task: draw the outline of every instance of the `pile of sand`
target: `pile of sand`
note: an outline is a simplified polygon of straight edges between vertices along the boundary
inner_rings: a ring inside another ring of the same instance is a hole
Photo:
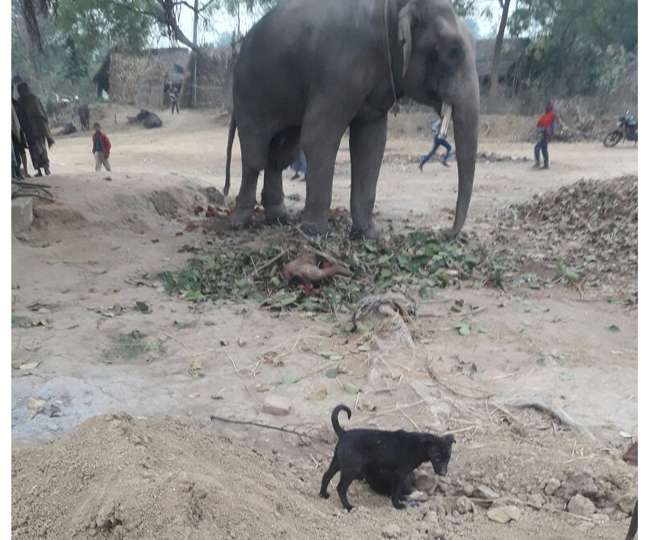
[[[343,513],[332,486],[333,497],[326,501],[317,496],[320,471],[281,467],[260,453],[232,442],[209,427],[198,428],[175,419],[137,420],[124,414],[100,416],[90,419],[59,440],[44,445],[15,450],[13,458],[13,538],[144,538],[169,539],[192,538],[208,539],[225,538],[379,538],[383,527],[391,523],[403,523],[410,515],[403,511]],[[388,500],[376,497],[386,510]]]
[[[638,263],[638,176],[628,176],[606,181],[584,180],[535,197],[531,201],[510,207],[500,213],[498,225],[492,233],[493,246],[502,250],[500,254],[524,267],[526,259],[545,263],[555,270],[558,277],[593,287],[606,285],[636,296]]]

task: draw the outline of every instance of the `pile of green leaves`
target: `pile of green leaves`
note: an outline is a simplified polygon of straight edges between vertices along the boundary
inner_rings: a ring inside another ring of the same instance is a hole
[[[350,267],[352,277],[337,276],[323,281],[319,290],[310,292],[291,285],[280,277],[279,271],[282,265],[300,256],[305,250],[303,237],[290,235],[264,239],[255,248],[239,245],[223,246],[212,252],[203,252],[200,256],[189,259],[180,271],[165,271],[158,275],[168,293],[180,295],[189,301],[216,300],[254,300],[273,309],[297,309],[311,311],[345,311],[355,305],[363,296],[392,289],[416,291],[424,298],[430,297],[434,289],[447,286],[454,280],[469,278],[479,261],[466,244],[456,241],[449,242],[443,241],[431,231],[413,231],[394,235],[384,242],[364,241],[350,241],[342,233],[312,245],[316,248]]]

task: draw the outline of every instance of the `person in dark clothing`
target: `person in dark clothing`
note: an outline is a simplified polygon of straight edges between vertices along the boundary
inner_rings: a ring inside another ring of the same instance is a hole
[[[540,151],[543,157],[544,163],[543,169],[549,169],[549,164],[548,143],[554,133],[556,125],[556,118],[553,105],[550,101],[546,106],[544,114],[539,119],[537,123],[537,142],[534,148],[534,153],[535,161],[534,168],[540,168]]]
[[[47,115],[39,98],[32,93],[27,83],[21,82],[18,86],[19,102],[23,110],[25,122],[22,126],[25,133],[33,165],[37,172],[36,176],[42,176],[41,168],[43,169],[46,175],[50,175],[50,166],[47,148],[54,144],[54,139],[51,137]]]
[[[84,131],[88,131],[90,128],[89,121],[90,117],[90,113],[89,108],[87,104],[81,104],[78,108],[78,114],[80,121],[81,129]]]
[[[12,107],[16,114],[19,129],[18,134],[14,134],[13,125],[12,123],[12,144],[17,157],[16,157],[19,167],[22,166],[23,170],[22,176],[28,178],[32,176],[28,173],[28,165],[26,151],[28,146],[25,134],[22,127],[25,122],[24,114],[19,102],[12,98]]]

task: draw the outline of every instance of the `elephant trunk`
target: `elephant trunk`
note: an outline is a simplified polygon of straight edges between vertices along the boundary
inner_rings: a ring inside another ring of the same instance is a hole
[[[454,136],[455,140],[458,171],[458,191],[454,223],[449,235],[453,238],[457,236],[465,222],[472,194],[477,154],[479,118],[479,96],[478,79],[464,92],[464,99],[458,101],[453,107]]]

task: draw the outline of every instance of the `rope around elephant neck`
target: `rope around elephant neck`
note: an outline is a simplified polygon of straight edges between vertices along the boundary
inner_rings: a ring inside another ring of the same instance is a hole
[[[399,107],[394,78],[392,66],[392,61],[391,57],[389,36],[388,19],[388,0],[385,0],[384,5],[384,21],[385,37],[387,56],[390,78],[391,85],[394,101],[392,108],[393,113],[396,117],[399,111]]]

